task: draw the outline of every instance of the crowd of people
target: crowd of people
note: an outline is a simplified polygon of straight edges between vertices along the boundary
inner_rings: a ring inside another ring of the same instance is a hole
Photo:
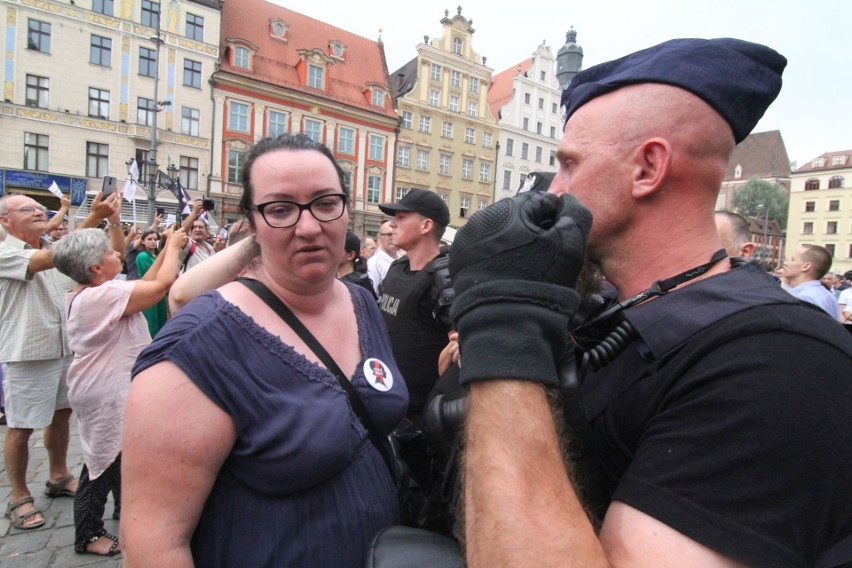
[[[438,532],[474,566],[652,564],[810,566],[829,557],[849,561],[852,526],[852,390],[847,385],[852,353],[852,304],[852,273],[830,274],[832,257],[824,247],[806,244],[791,253],[776,277],[751,262],[755,248],[743,217],[712,210],[731,150],[745,138],[778,94],[786,59],[764,45],[725,40],[675,40],[582,71],[562,94],[566,122],[555,175],[533,177],[517,194],[472,216],[448,250],[441,243],[450,218],[446,203],[434,192],[418,189],[378,208],[388,217],[374,238],[348,231],[350,196],[343,171],[328,148],[302,135],[283,135],[256,142],[243,166],[242,220],[212,237],[199,199],[179,225],[163,228],[159,214],[144,231],[120,222],[120,195],[95,196],[89,216],[69,232],[67,199],[53,216],[30,197],[11,194],[0,199],[0,355],[7,426],[4,457],[11,487],[6,513],[16,530],[33,530],[46,522],[27,485],[28,437],[43,427],[50,469],[44,492],[49,498],[74,497],[75,552],[124,557],[127,566],[360,566],[379,532],[399,523]],[[85,465],[77,477],[68,471],[66,457],[72,409],[76,415]],[[444,439],[442,400],[460,401],[462,429]],[[113,493],[119,536],[104,530],[105,504]]]

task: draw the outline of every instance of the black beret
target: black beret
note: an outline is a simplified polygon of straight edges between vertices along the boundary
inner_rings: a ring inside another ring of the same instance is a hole
[[[698,96],[716,110],[730,125],[737,143],[745,139],[777,96],[782,84],[781,75],[787,63],[786,58],[766,46],[730,38],[714,39],[675,39],[587,69],[577,74],[563,93],[561,101],[564,110],[563,121],[567,121],[574,112],[592,99],[628,85],[643,83],[659,83],[677,86]]]

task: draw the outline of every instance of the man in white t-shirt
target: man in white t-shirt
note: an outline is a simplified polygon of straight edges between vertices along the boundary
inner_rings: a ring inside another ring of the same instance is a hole
[[[389,222],[386,222],[380,226],[378,237],[378,247],[374,254],[367,260],[367,272],[372,282],[377,295],[379,295],[379,286],[384,279],[391,263],[401,256],[399,248],[394,245],[392,241],[392,232]]]

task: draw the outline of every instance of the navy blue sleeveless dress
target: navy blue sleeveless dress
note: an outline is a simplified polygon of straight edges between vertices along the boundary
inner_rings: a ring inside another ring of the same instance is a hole
[[[237,441],[219,473],[192,538],[191,547],[196,566],[208,567],[337,567],[362,566],[366,547],[379,530],[398,521],[397,499],[391,477],[380,454],[369,441],[344,392],[330,372],[304,358],[214,291],[200,296],[171,319],[137,361],[133,375],[164,359],[175,363],[203,393],[232,417],[237,431]],[[364,357],[351,379],[378,430],[385,436],[397,425],[407,409],[408,393],[391,353],[387,331],[374,301],[361,287],[347,284],[355,306],[360,344]]]

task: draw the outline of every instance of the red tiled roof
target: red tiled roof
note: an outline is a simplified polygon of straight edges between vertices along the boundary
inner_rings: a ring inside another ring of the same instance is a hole
[[[789,158],[779,130],[753,133],[736,146],[730,160],[723,181],[746,180],[753,178],[790,178]],[[737,165],[741,165],[742,171],[740,178],[736,178],[734,174]]]
[[[278,86],[390,116],[396,117],[382,44],[263,0],[231,0],[224,3],[221,25],[222,57],[221,70]],[[299,80],[296,68],[300,61],[299,51],[317,49],[330,56],[329,42],[337,41],[346,46],[342,59],[333,58],[335,62],[328,66],[326,92],[310,88]],[[243,40],[258,49],[253,58],[253,70],[248,70],[231,66],[225,50],[229,41]],[[387,90],[384,109],[370,105],[368,88],[377,83]],[[273,37],[270,28],[270,20],[281,20],[287,24],[286,41]]]
[[[813,171],[817,171],[849,168],[852,163],[852,150],[847,150],[843,151],[826,152],[816,158],[823,158],[823,166],[814,166],[814,159],[813,159],[795,170],[796,173]],[[844,156],[845,158],[841,164],[833,164],[834,160],[832,159],[837,156]]]
[[[532,66],[533,58],[529,58],[493,76],[488,91],[488,102],[491,113],[494,118],[499,120],[499,110],[511,99],[513,92],[513,80],[519,73],[523,74]]]

